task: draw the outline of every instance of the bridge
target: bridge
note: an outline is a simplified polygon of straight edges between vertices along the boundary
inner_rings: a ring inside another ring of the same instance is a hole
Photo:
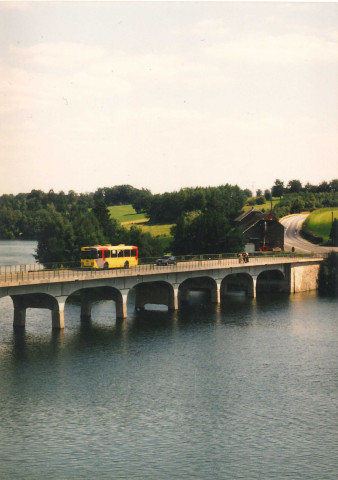
[[[320,263],[323,258],[310,256],[295,257],[289,256],[265,256],[251,257],[249,263],[239,263],[238,258],[224,258],[183,262],[168,266],[142,265],[128,269],[91,271],[66,269],[29,271],[25,266],[0,270],[0,298],[7,296],[12,298],[14,309],[13,327],[24,327],[26,322],[26,308],[42,308],[51,310],[52,328],[64,329],[64,310],[67,299],[75,294],[81,298],[81,317],[90,317],[92,303],[97,300],[113,300],[116,305],[116,318],[127,318],[127,299],[132,290],[135,294],[135,309],[142,310],[147,305],[165,305],[170,310],[176,310],[183,304],[189,301],[190,292],[199,291],[206,292],[211,303],[221,303],[221,298],[236,291],[241,291],[253,298],[262,292],[286,292],[293,293],[316,289]]]

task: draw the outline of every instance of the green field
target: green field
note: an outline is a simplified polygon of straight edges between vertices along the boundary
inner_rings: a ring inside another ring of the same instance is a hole
[[[131,205],[123,205],[119,206],[114,206],[108,207],[109,212],[111,217],[115,218],[121,222],[121,224],[127,228],[133,225],[135,225],[141,228],[143,232],[149,232],[152,236],[156,237],[161,236],[170,237],[170,229],[172,226],[172,224],[157,224],[155,225],[149,224],[149,219],[142,214],[137,214]]]
[[[132,223],[145,222],[149,220],[145,218],[144,214],[137,214],[133,208],[132,205],[122,205],[118,206],[112,206],[108,207],[109,212],[111,217],[115,218],[121,222],[122,223]]]
[[[323,238],[323,243],[325,243],[331,238],[329,237],[332,224],[332,219],[338,219],[338,207],[333,207],[331,208],[325,208],[317,210],[311,213],[307,218],[303,225],[303,229],[307,234],[312,233],[312,234]]]
[[[263,208],[265,212],[269,212],[271,208],[271,202],[269,201],[263,204],[259,205],[255,204],[256,205],[250,205],[246,204],[243,208],[243,211],[247,211],[254,207],[255,208],[259,210],[263,210]],[[273,198],[272,203],[272,204],[273,209],[275,205],[280,202],[279,198]],[[253,200],[257,197],[251,197],[253,198],[249,198],[248,201]]]

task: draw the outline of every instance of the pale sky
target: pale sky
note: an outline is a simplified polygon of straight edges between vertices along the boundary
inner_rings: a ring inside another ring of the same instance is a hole
[[[193,186],[214,186],[228,183],[252,190],[270,188],[276,178],[286,181],[297,179],[315,184],[338,178],[338,3],[136,2],[0,2],[0,194],[26,192],[35,189],[61,191],[91,192],[100,187],[128,184],[157,193]]]

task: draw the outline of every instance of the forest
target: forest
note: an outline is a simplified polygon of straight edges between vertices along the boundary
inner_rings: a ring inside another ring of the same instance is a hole
[[[141,257],[149,257],[164,254],[161,242],[136,226],[127,229],[109,215],[108,206],[131,204],[138,213],[144,213],[149,219],[150,223],[174,223],[172,230],[173,240],[171,247],[172,252],[176,254],[214,253],[241,251],[244,246],[243,238],[234,221],[246,204],[260,204],[275,198],[273,212],[278,218],[288,214],[328,207],[338,206],[338,179],[316,185],[307,184],[303,187],[299,180],[291,180],[284,187],[284,182],[277,179],[270,190],[257,190],[256,195],[248,189],[243,190],[238,187],[227,184],[214,187],[183,188],[178,191],[153,194],[147,189],[138,189],[128,185],[99,188],[93,193],[60,192],[33,190],[29,193],[0,195],[0,239],[32,239],[38,241],[37,258],[41,263],[57,261],[73,261],[78,259],[80,247],[84,245],[125,243],[139,246]]]

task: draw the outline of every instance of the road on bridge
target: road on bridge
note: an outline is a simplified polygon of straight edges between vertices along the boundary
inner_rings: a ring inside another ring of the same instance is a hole
[[[78,270],[45,270],[14,272],[9,272],[0,274],[0,288],[4,287],[33,284],[88,280],[104,278],[125,277],[145,275],[153,275],[167,273],[177,273],[189,271],[200,271],[214,269],[219,269],[237,267],[235,268],[246,269],[252,265],[259,265],[276,264],[298,262],[306,262],[308,258],[302,258],[286,256],[273,256],[265,255],[257,257],[251,257],[249,263],[240,263],[238,258],[231,258],[212,260],[201,260],[185,262],[180,262],[176,265],[162,266],[157,266],[154,264],[141,265],[127,269],[101,270],[94,271]],[[312,256],[310,260],[315,260]]]
[[[327,253],[333,250],[338,252],[338,247],[324,247],[315,245],[307,241],[300,236],[300,231],[303,223],[309,214],[305,213],[303,214],[297,214],[286,217],[281,219],[280,221],[285,228],[284,243],[285,250],[291,250],[293,246],[296,252],[309,252],[321,254],[323,253]]]

